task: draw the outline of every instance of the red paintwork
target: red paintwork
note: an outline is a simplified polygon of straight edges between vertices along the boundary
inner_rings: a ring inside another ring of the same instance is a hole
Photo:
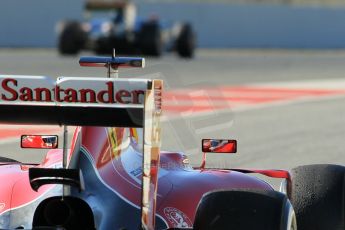
[[[37,136],[35,135],[33,136],[28,136],[24,138],[23,137],[22,143],[22,147],[25,148],[44,148],[46,147],[46,143],[43,140],[41,136]]]
[[[228,170],[201,170],[193,169],[188,163],[187,157],[181,153],[171,152],[161,152],[161,156],[159,166],[159,176],[157,202],[157,215],[161,216],[170,227],[192,227],[197,206],[203,194],[218,189],[251,188],[255,189],[272,190],[272,187],[266,183],[253,177],[240,172]],[[92,160],[95,169],[105,184],[110,187],[127,202],[140,208],[141,200],[141,173],[142,156],[139,151],[134,151],[137,147],[131,138],[135,136],[134,131],[127,128],[116,128],[112,134],[117,142],[130,143],[122,149],[112,149],[111,141],[109,137],[109,129],[100,127],[78,127],[75,132],[72,142],[69,158],[72,158],[71,154],[76,146],[78,134],[80,134],[82,139],[82,147],[87,151],[88,158]],[[62,158],[62,150],[58,149],[54,150],[50,150],[40,165],[21,166],[18,164],[0,165],[0,180],[8,183],[0,183],[0,213],[27,204],[36,199],[54,186],[49,185],[41,187],[38,192],[32,191],[28,179],[28,167],[50,167],[55,164],[61,164]]]
[[[55,186],[53,185],[47,185],[43,186],[36,192],[31,189],[30,184],[28,178],[28,169],[31,167],[51,167],[57,164],[61,164],[62,156],[62,150],[50,150],[40,165],[23,165],[15,163],[0,163],[0,181],[7,183],[0,183],[0,203],[5,205],[1,205],[0,214],[1,214],[11,209],[17,208],[24,205],[29,203],[41,196],[49,190]]]
[[[216,152],[225,153],[231,153],[235,152],[235,144],[233,143],[227,143],[229,144],[225,144],[225,145],[215,149],[214,151]]]
[[[162,152],[159,170],[158,195],[157,198],[157,214],[163,217],[171,227],[181,227],[183,223],[190,227],[193,222],[196,209],[202,195],[209,191],[220,189],[243,188],[248,188],[270,190],[272,189],[269,185],[255,178],[242,173],[228,170],[194,170],[186,162],[186,156],[180,153]],[[132,151],[113,152],[108,138],[108,134],[105,128],[92,127],[82,128],[82,145],[89,153],[96,165],[99,174],[105,183],[113,188],[122,196],[131,203],[140,206],[141,190],[140,175],[136,177],[130,174],[131,171],[126,164],[137,164],[138,168],[141,168],[142,157],[138,152]],[[172,210],[177,210],[180,215],[184,216],[183,221],[180,225],[173,219],[167,217]],[[123,133],[123,129],[118,131]]]

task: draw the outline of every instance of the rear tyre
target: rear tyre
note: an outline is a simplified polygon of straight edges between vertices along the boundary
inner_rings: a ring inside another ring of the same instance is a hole
[[[143,25],[140,34],[139,39],[140,39],[139,43],[141,48],[142,53],[145,55],[158,57],[162,55],[163,49],[162,33],[158,23],[156,22],[151,22]]]
[[[66,196],[62,197],[58,196],[53,196],[55,197],[50,197],[40,202],[34,213],[34,217],[32,223],[33,229],[39,229],[43,227],[43,229],[47,229],[56,227],[58,229],[74,230],[78,229],[87,230],[95,230],[94,216],[92,210],[88,204],[83,200],[76,197]]]
[[[292,204],[296,213],[297,221],[299,230],[344,230],[345,228],[344,220],[345,214],[345,190],[345,168],[344,166],[322,164],[318,165],[309,165],[297,167],[292,170],[292,180],[291,193],[290,195]]]
[[[205,194],[202,198],[198,206],[193,229],[202,230],[208,230],[212,229],[219,230],[223,229],[260,230],[273,230],[282,229],[295,230],[297,229],[295,216],[290,202],[284,194],[274,191],[232,190],[226,191],[218,191]]]
[[[95,50],[94,50],[97,55],[108,55],[112,53],[112,49],[115,47],[111,47],[110,43],[110,39],[107,37],[101,37],[97,39],[95,45]]]
[[[176,50],[179,56],[185,58],[191,58],[194,56],[195,46],[195,35],[191,25],[187,23],[188,24],[183,24],[182,27],[181,32],[176,41]]]
[[[64,28],[59,37],[58,48],[60,54],[65,55],[76,55],[85,45],[87,38],[87,33],[83,30],[81,25],[79,22],[71,21],[66,23],[64,27]]]

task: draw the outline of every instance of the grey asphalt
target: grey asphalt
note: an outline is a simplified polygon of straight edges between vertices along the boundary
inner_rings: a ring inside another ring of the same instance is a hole
[[[195,143],[199,149],[201,136],[237,138],[238,142],[238,155],[208,155],[208,165],[214,167],[280,168],[289,169],[303,164],[328,163],[345,164],[345,98],[340,97],[326,100],[315,100],[251,110],[234,112],[230,110],[210,117],[218,123],[224,121],[225,125],[221,128],[215,128],[194,138],[187,135],[181,136],[179,131],[180,140],[176,141],[168,128],[165,130],[163,147],[178,149],[179,143]],[[194,87],[202,87],[206,85],[234,85],[275,82],[303,81],[317,79],[343,79],[345,74],[345,51],[322,51],[250,50],[198,50],[195,60],[184,60],[172,55],[165,56],[160,59],[150,58],[146,60],[147,68],[143,70],[122,70],[122,77],[132,76],[161,77],[165,79],[169,88]],[[78,67],[78,57],[60,57],[55,50],[9,49],[0,49],[0,74],[14,74],[58,76],[105,76],[105,70],[98,68],[84,68]],[[7,155],[18,150],[17,143],[3,144],[2,149]],[[22,160],[38,160],[41,156],[34,153],[28,153],[14,156]],[[191,151],[190,156],[192,164],[197,164],[201,159],[201,154]],[[168,126],[175,125],[182,129],[184,125],[190,126],[191,122],[185,119],[181,122],[171,122]],[[202,127],[202,118],[190,118],[198,123],[198,127]],[[82,53],[82,55],[93,55],[90,53]],[[208,120],[206,127],[210,124]]]

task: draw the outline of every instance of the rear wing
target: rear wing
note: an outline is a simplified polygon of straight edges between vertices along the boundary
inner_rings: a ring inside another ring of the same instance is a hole
[[[85,9],[88,10],[106,10],[121,9],[128,5],[128,1],[120,0],[107,1],[101,0],[90,0],[85,2]]]
[[[158,175],[158,169],[160,149],[160,139],[161,129],[160,124],[161,108],[162,80],[98,78],[85,78],[63,77],[59,78],[55,81],[48,77],[32,76],[14,76],[6,75],[0,77],[0,123],[25,124],[39,124],[85,126],[105,126],[128,127],[142,127],[144,139],[142,191],[142,206],[141,223],[143,229],[154,229]]]
[[[54,81],[50,78],[37,76],[7,76],[0,76],[0,122],[19,124],[38,124],[84,126],[82,125],[95,126],[139,127],[144,127],[144,121],[145,93],[149,90],[153,90],[154,82],[160,80],[132,79],[90,78],[61,77]]]

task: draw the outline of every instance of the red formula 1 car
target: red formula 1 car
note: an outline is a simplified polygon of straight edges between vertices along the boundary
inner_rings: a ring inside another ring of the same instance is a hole
[[[24,164],[3,158],[0,164],[0,229],[99,229],[103,230],[118,229],[221,229],[262,230],[329,229],[333,230],[344,229],[344,167],[333,165],[318,165],[302,166],[294,169],[290,172],[282,170],[212,169],[205,168],[205,164],[198,168],[190,167],[186,154],[160,151],[163,82],[159,80],[106,78],[77,78],[69,77],[59,78],[55,81],[45,77],[21,76],[1,76],[0,122],[23,124],[55,124],[64,126],[64,149],[57,149],[57,138],[53,136],[42,136],[40,141],[31,142],[27,139],[41,138],[28,135],[21,138],[23,147],[50,148],[41,164]],[[82,66],[107,66],[111,78],[113,71],[123,66],[143,67],[145,61],[140,58],[122,58],[118,57],[102,58],[85,57],[80,60]],[[203,141],[202,146],[205,152],[236,152],[236,141],[209,139]],[[275,191],[268,183],[249,174],[256,173],[283,179],[280,191]],[[77,126],[69,147],[67,147],[67,126]]]

